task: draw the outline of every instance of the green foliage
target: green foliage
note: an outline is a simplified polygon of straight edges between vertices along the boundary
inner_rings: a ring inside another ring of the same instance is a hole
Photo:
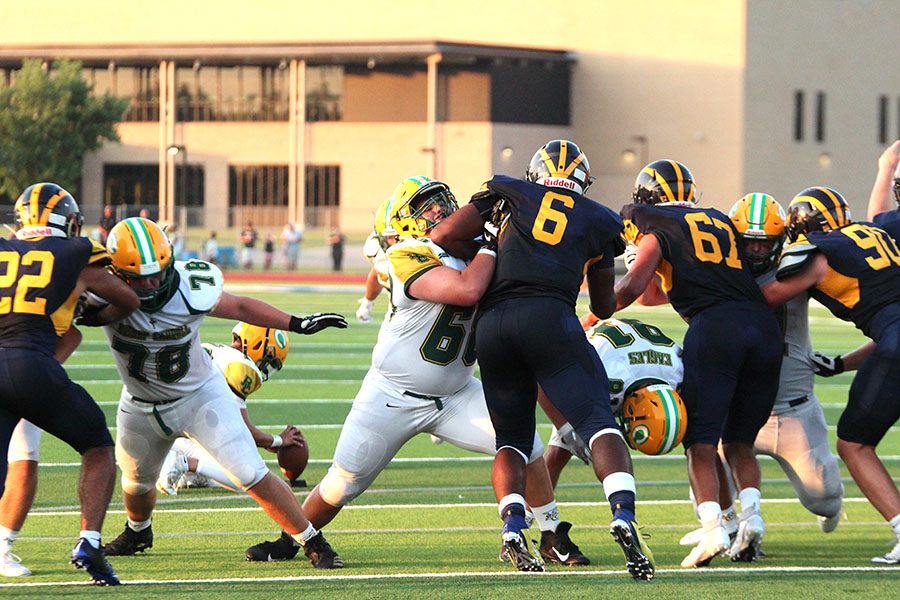
[[[14,84],[10,86],[0,84],[0,193],[14,199],[26,186],[39,181],[52,181],[74,192],[80,180],[83,156],[88,152],[98,149],[104,140],[118,141],[115,125],[122,120],[130,101],[107,94],[93,97],[90,85],[83,79],[81,63],[66,60],[54,62],[51,70],[44,69],[40,60],[27,60],[16,74]]]

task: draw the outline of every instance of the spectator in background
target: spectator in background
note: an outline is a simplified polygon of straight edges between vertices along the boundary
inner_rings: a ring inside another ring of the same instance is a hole
[[[292,222],[288,222],[284,227],[281,234],[281,239],[284,245],[283,248],[285,256],[286,266],[287,270],[296,270],[300,252],[300,246],[303,236],[303,231]]]
[[[263,264],[264,270],[270,270],[272,264],[275,248],[275,239],[273,234],[268,233],[264,245],[264,262]]]
[[[110,230],[114,227],[117,222],[112,205],[105,205],[103,211],[103,215],[98,223],[100,232],[100,242],[105,245]]]
[[[328,240],[331,247],[331,252],[333,264],[333,270],[337,272],[341,271],[342,267],[344,252],[345,236],[338,230],[332,230],[331,234]]]
[[[258,232],[253,226],[252,221],[248,221],[241,233],[240,240],[243,245],[241,256],[241,262],[244,268],[250,270],[253,266],[253,254],[258,238]]]
[[[182,256],[184,251],[184,241],[183,237],[178,230],[176,224],[173,224],[164,229],[173,247],[173,256],[175,260],[183,260]]]
[[[150,219],[151,218],[149,212],[146,208],[142,208],[141,210],[140,208],[139,215],[137,215],[141,218]]]
[[[215,264],[218,264],[218,256],[219,248],[218,250],[217,232],[214,230],[210,232],[210,236],[206,241],[204,245],[204,259],[208,262]]]

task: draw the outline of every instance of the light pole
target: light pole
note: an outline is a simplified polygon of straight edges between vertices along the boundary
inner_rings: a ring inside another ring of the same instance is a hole
[[[181,165],[182,169],[181,180],[181,198],[182,206],[186,208],[188,204],[187,195],[187,184],[188,180],[187,165],[187,150],[185,145],[170,145],[167,150],[168,154],[174,158],[179,155],[181,156]],[[172,214],[170,219],[165,219],[174,222],[176,213],[173,206],[171,210]],[[173,194],[173,201],[177,199],[177,194]]]

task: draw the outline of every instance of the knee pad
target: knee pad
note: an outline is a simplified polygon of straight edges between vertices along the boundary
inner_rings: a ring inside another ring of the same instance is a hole
[[[324,501],[332,506],[340,508],[359,496],[368,486],[368,482],[358,479],[351,473],[333,464],[318,485],[320,495]]]
[[[38,462],[40,457],[40,450],[41,430],[36,426],[25,420],[20,420],[14,431],[9,445],[8,456],[8,462],[29,461]]]
[[[123,474],[121,478],[121,484],[123,492],[133,496],[138,496],[146,494],[155,488],[155,477],[152,481],[146,482],[140,482],[129,478]]]
[[[245,492],[259,483],[263,478],[271,473],[263,463],[262,465],[246,465],[236,471],[238,472],[231,472],[231,481],[241,487]]]
[[[529,457],[528,464],[530,464],[542,457],[544,453],[544,447],[541,439],[539,435],[535,431],[535,434],[532,451]]]

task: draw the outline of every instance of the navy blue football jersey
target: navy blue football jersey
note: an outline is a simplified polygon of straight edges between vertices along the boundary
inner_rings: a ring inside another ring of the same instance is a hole
[[[551,188],[498,174],[487,183],[487,188],[504,199],[510,217],[500,233],[496,268],[490,287],[481,302],[483,308],[512,297],[546,296],[560,298],[574,307],[581,285],[589,266],[612,267],[614,256],[622,252],[622,220],[615,212],[584,196],[559,188]]]
[[[900,251],[895,241],[883,230],[865,223],[853,223],[828,232],[815,231],[807,234],[785,248],[780,261],[777,277],[783,279],[801,270],[817,252],[824,253],[828,262],[828,271],[823,282],[810,289],[810,295],[825,306],[838,318],[853,322],[862,332],[871,337],[870,325],[873,319],[884,307],[900,303]]]
[[[881,213],[875,216],[873,221],[876,226],[886,231],[895,241],[900,240],[900,209]]]
[[[633,204],[623,207],[622,214],[627,223],[626,236],[632,242],[642,235],[653,234],[659,241],[663,259],[657,271],[663,291],[667,293],[672,306],[682,317],[690,318],[705,309],[725,302],[740,301],[766,302],[743,258],[743,249],[737,242],[737,232],[729,217],[716,209],[696,207],[673,203],[655,205]]]
[[[78,298],[76,284],[82,269],[88,264],[109,260],[105,248],[84,237],[75,238],[45,237],[32,240],[0,239],[0,347],[32,349],[53,355],[59,338],[70,328]]]

